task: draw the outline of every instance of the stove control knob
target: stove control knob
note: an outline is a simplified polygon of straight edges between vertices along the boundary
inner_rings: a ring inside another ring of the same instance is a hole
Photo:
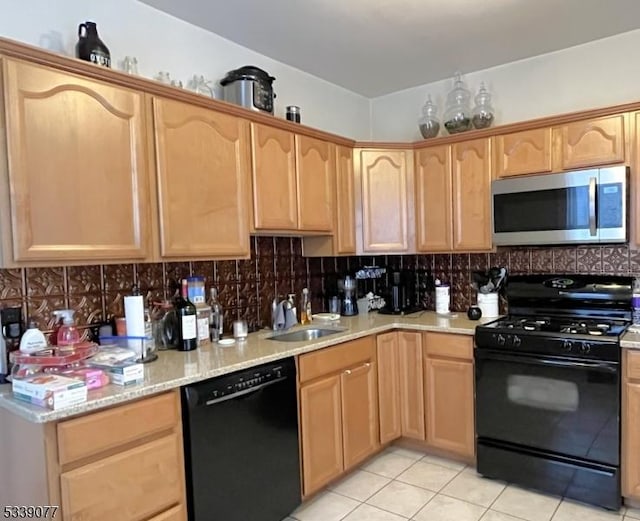
[[[512,341],[513,347],[519,347],[521,344],[521,338],[516,335],[514,335]]]
[[[580,347],[580,353],[585,354],[586,354],[590,353],[591,349],[591,345],[587,342],[582,342],[581,346]]]
[[[569,352],[571,352],[573,349],[573,342],[569,340],[564,340],[562,346],[563,350]]]
[[[506,344],[506,339],[504,335],[498,333],[497,340],[498,345],[503,346]]]

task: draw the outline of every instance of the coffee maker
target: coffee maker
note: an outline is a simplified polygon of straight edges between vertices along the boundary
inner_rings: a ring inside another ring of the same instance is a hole
[[[357,280],[349,276],[346,276],[342,283],[344,295],[343,296],[341,308],[341,316],[353,316],[358,314],[357,299]]]
[[[393,270],[389,272],[389,281],[390,285],[385,306],[378,312],[381,314],[406,314],[418,311],[422,308],[416,304],[415,275],[413,271],[409,270]]]

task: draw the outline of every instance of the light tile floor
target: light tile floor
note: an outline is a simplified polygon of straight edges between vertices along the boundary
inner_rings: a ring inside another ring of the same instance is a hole
[[[398,447],[391,447],[303,505],[283,521],[405,521],[409,519],[417,521],[640,521],[640,510],[623,507],[619,513],[611,512],[484,478],[478,475],[473,468],[445,459]]]

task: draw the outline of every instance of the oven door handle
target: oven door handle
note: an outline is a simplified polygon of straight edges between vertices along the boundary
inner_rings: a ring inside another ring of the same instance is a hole
[[[476,349],[475,354],[477,359],[488,361],[500,361],[533,365],[574,369],[586,369],[610,373],[617,373],[620,364],[613,362],[603,362],[572,360],[566,360],[525,355],[511,355],[500,353],[493,351],[487,351],[480,349]]]

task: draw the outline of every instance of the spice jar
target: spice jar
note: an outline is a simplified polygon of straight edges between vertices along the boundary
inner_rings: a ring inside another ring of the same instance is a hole
[[[430,95],[428,95],[428,99],[423,107],[423,116],[419,124],[419,129],[424,139],[432,138],[438,135],[440,127],[440,123],[437,116],[437,107],[433,102]]]
[[[494,119],[494,110],[491,104],[491,96],[485,87],[484,82],[482,82],[478,93],[475,98],[475,106],[472,113],[472,120],[473,126],[477,129],[481,129],[490,127]]]
[[[469,91],[462,80],[461,73],[457,72],[455,76],[454,88],[450,92],[447,97],[446,109],[444,115],[444,125],[448,133],[452,134],[470,130],[472,127],[470,103],[470,99],[471,95]]]

